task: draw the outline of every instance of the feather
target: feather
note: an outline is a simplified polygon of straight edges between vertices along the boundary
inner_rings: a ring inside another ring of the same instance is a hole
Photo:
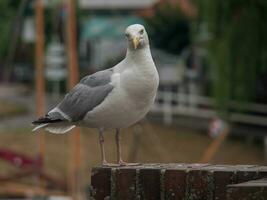
[[[75,127],[75,125],[71,125],[55,124],[49,124],[49,125],[45,127],[45,131],[46,130],[52,133],[57,134],[63,134],[69,131]]]
[[[38,126],[35,127],[32,131],[34,132],[48,125],[48,123],[44,124],[42,124]]]

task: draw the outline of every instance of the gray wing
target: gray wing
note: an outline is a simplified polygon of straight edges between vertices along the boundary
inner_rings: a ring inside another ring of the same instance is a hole
[[[111,81],[111,76],[114,70],[110,69],[108,70],[100,71],[93,74],[85,77],[66,95],[62,101],[58,104],[57,109],[55,109],[48,114],[51,117],[56,118],[62,118],[70,120],[74,122],[82,120],[86,113],[92,110],[97,106],[102,103],[107,96],[112,91],[113,87],[110,83]]]

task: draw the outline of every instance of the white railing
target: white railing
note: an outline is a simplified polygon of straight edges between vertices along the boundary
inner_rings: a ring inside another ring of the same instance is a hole
[[[165,124],[171,124],[175,116],[187,116],[204,118],[209,119],[216,117],[217,114],[214,108],[214,103],[212,98],[204,96],[192,94],[186,94],[178,93],[167,91],[159,91],[157,95],[155,103],[151,109],[151,113],[159,113],[163,115],[163,120]],[[243,123],[252,125],[267,126],[267,105],[263,104],[251,103],[241,103],[232,101],[229,106],[231,111],[229,117],[229,121],[234,122]],[[242,109],[242,112],[238,111]]]

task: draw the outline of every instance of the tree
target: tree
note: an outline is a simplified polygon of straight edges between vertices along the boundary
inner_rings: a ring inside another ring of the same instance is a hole
[[[7,54],[8,44],[10,41],[10,35],[12,20],[13,20],[17,9],[19,4],[19,1],[15,1],[3,0],[1,1],[0,2],[0,24],[1,28],[0,31],[0,39],[1,43],[0,48],[0,61],[2,61],[6,55]],[[18,3],[13,3],[16,2]]]
[[[222,1],[207,0],[197,1],[199,10],[199,24],[206,24],[209,32],[213,36],[209,44],[209,49],[214,77],[213,84],[213,90],[219,110],[223,110],[227,108],[229,100],[235,100],[241,102],[251,101],[256,99],[256,83],[260,76],[267,71],[267,28],[266,24],[267,18],[267,1],[261,0],[226,0]]]
[[[12,27],[10,31],[9,40],[10,41],[8,44],[5,62],[5,69],[3,74],[4,78],[3,76],[5,82],[8,82],[14,65],[13,64],[14,59],[16,51],[19,41],[22,30],[22,26],[24,14],[26,8],[29,2],[29,0],[21,0],[19,6],[17,5],[19,4],[10,4],[10,7],[19,7],[17,8],[16,9],[16,13],[12,20],[11,25]]]
[[[166,50],[167,52],[175,54],[179,54],[185,47],[189,45],[190,41],[190,30],[189,19],[181,12],[180,8],[176,5],[172,5],[169,3],[159,4],[159,5],[155,7],[155,13],[153,17],[149,17],[145,18],[147,28],[150,34],[150,38],[152,45],[160,49]]]

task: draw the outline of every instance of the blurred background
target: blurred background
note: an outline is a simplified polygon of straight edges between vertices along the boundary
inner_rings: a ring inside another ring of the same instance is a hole
[[[226,0],[222,1],[206,0],[22,0],[18,1],[0,0],[0,185],[0,198],[23,198],[46,197],[52,199],[85,199],[89,191],[91,168],[100,164],[100,155],[97,131],[93,129],[77,129],[71,133],[62,135],[54,135],[43,132],[36,134],[31,132],[33,119],[44,114],[55,105],[64,95],[81,77],[115,65],[125,56],[126,46],[124,31],[128,25],[136,23],[144,24],[150,37],[151,51],[160,75],[160,85],[156,101],[146,119],[134,126],[123,130],[122,147],[125,161],[142,163],[153,162],[160,163],[185,162],[262,165],[267,162],[267,10],[267,2],[262,0]],[[108,161],[114,162],[116,153],[114,138],[114,133],[108,131],[105,135]]]

